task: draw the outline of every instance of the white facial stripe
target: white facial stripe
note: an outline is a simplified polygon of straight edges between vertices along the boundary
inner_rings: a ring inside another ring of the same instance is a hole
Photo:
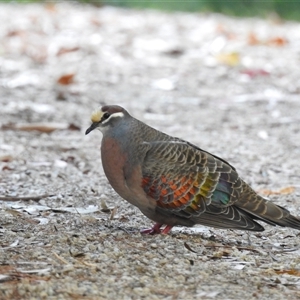
[[[117,113],[113,113],[112,116],[111,114],[109,118],[101,122],[103,124],[104,124],[108,123],[111,118],[120,117],[124,117],[124,113],[123,112],[119,112]]]

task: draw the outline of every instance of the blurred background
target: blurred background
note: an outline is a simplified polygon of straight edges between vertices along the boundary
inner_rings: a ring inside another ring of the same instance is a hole
[[[300,12],[299,10],[300,0],[287,1],[283,0],[270,0],[266,1],[256,0],[239,0],[229,1],[207,0],[197,0],[175,1],[168,0],[164,1],[156,0],[101,0],[78,0],[79,3],[87,3],[98,6],[110,5],[119,7],[145,9],[153,9],[169,11],[205,12],[215,12],[238,16],[254,16],[265,17],[271,14],[276,14],[282,18],[300,20]],[[12,1],[8,0],[1,0],[0,2],[15,2],[20,3],[45,2],[52,3],[56,1],[20,0],[16,0]],[[65,1],[68,2],[77,2],[75,1]]]

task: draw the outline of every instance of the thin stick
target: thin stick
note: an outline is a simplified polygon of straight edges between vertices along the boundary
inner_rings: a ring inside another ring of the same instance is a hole
[[[89,263],[82,261],[80,261],[80,263],[86,266],[93,267],[97,267],[97,264]]]
[[[25,201],[31,201],[29,200],[37,201],[41,200],[41,199],[54,196],[53,194],[42,194],[44,195],[32,196],[0,196],[0,201],[20,201],[18,200]]]
[[[52,252],[57,259],[65,264],[70,264],[68,262],[61,257],[55,252],[54,251]]]
[[[233,249],[231,248],[235,247],[239,250],[246,250],[260,253],[260,251],[252,248],[239,246],[231,245],[233,246],[225,245],[204,245],[205,248],[220,248]]]

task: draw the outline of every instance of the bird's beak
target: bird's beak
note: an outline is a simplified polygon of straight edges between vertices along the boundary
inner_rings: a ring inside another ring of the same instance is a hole
[[[95,123],[92,123],[90,127],[86,130],[85,135],[87,135],[88,134],[96,128],[98,127],[98,122],[93,122]]]

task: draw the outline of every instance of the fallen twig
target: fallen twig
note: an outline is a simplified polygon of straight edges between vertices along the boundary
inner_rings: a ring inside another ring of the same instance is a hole
[[[0,196],[0,201],[31,201],[29,200],[37,201],[41,200],[41,199],[54,196],[53,194],[42,194],[44,195],[32,196]]]
[[[63,263],[68,265],[69,263],[55,252],[54,251],[52,252],[57,259]]]
[[[260,253],[261,253],[260,251],[252,248],[239,246],[232,245],[234,246],[224,245],[204,245],[205,248],[221,248],[232,249],[234,247],[238,249],[239,250],[246,250],[255,252]]]
[[[197,253],[197,251],[193,250],[185,241],[184,244],[185,248],[194,253]]]

